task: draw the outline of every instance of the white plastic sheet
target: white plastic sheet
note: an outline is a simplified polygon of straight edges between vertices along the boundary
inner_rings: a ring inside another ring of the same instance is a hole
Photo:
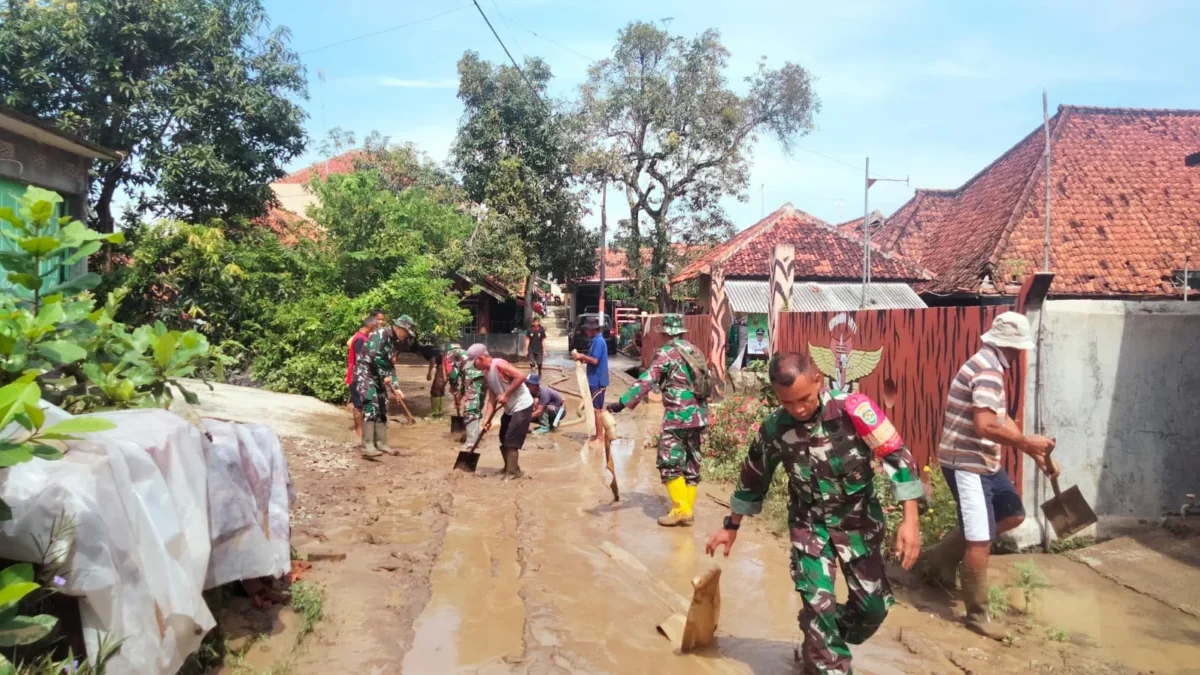
[[[215,622],[202,597],[203,588],[240,579],[280,575],[288,570],[288,510],[291,498],[290,481],[278,439],[266,426],[204,421],[214,440],[210,444],[201,430],[171,413],[155,409],[97,414],[116,423],[117,428],[72,443],[64,459],[51,462],[36,459],[0,473],[0,496],[12,507],[14,518],[0,527],[0,556],[38,562],[43,554],[36,542],[49,540],[56,522],[70,522],[74,532],[53,554],[67,583],[62,592],[79,597],[86,644],[92,654],[104,638],[123,641],[119,656],[110,664],[110,674],[161,675],[174,673]],[[47,409],[47,424],[68,415],[53,407]]]

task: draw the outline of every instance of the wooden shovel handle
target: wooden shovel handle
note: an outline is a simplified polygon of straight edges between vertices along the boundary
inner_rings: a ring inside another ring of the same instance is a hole
[[[399,401],[410,423],[414,423],[415,425],[415,420],[408,407],[406,403],[404,398],[400,398]]]
[[[1054,450],[1053,447],[1043,458],[1047,468],[1051,471],[1053,475],[1049,476],[1052,489],[1056,498],[1061,496],[1061,492],[1059,487],[1057,478],[1060,472],[1058,466],[1051,457]]]
[[[486,423],[481,428],[479,434],[471,448],[470,452],[475,453],[485,433],[487,428],[491,423],[501,406],[495,406],[487,419]]]

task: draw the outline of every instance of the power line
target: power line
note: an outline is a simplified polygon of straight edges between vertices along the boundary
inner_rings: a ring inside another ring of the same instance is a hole
[[[505,24],[508,34],[518,48],[519,53],[521,53],[524,61],[528,61],[528,56],[524,53],[523,46],[513,30],[511,24],[500,8],[496,1],[497,0],[491,0],[493,6],[497,13]]]
[[[827,160],[841,165],[853,170],[857,173],[861,174],[863,170],[863,166],[857,166],[837,158],[797,145],[796,148],[807,153],[812,154]],[[877,181],[891,181],[892,179],[883,177],[875,173],[871,173],[870,178]]]
[[[479,4],[477,0],[472,0],[473,3],[514,67],[530,89],[535,98],[545,107],[547,112],[551,112],[549,105],[542,99],[537,89],[528,78],[524,71],[516,61]]]
[[[399,25],[364,34],[304,51],[298,53],[302,55],[308,54],[343,45],[352,42],[364,39],[430,21],[461,10],[469,7],[471,4],[465,4],[438,14]]]
[[[552,39],[542,35],[515,21],[509,21],[510,23],[543,40],[561,49],[571,53],[589,62],[593,62],[599,60],[566,46]]]

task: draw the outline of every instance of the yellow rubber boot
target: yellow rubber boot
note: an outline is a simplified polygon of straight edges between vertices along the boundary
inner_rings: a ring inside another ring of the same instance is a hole
[[[688,518],[688,524],[690,524],[694,516],[694,512],[696,500],[697,490],[697,485],[686,485],[687,493],[686,514]]]
[[[682,476],[670,480],[665,484],[672,506],[671,511],[665,516],[657,521],[660,526],[671,527],[686,525],[691,525],[692,519],[690,512],[686,510],[688,501],[688,488]]]

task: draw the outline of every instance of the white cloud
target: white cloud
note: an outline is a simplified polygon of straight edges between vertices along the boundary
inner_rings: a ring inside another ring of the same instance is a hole
[[[455,88],[458,84],[457,80],[452,78],[448,79],[434,80],[410,79],[382,76],[374,79],[375,84],[382,87],[395,88],[432,89]]]

